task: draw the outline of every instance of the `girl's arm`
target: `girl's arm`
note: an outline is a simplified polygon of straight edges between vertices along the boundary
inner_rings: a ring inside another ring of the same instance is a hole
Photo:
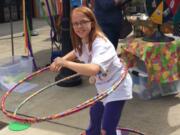
[[[51,71],[53,71],[57,72],[63,67],[69,68],[70,69],[80,74],[88,76],[96,75],[100,70],[100,66],[99,66],[96,64],[90,64],[78,63],[64,59],[64,58],[59,57],[55,59],[53,63],[52,63],[50,67]]]
[[[63,63],[63,67],[69,68],[70,69],[80,74],[88,76],[92,76],[96,75],[99,71],[100,73],[100,66],[96,64],[90,64],[78,63],[70,61],[64,61]]]
[[[63,57],[62,58],[66,60],[74,61],[76,58],[76,56],[74,50],[70,52]]]
[[[62,62],[60,61],[64,60],[73,61],[77,58],[76,57],[74,50],[70,52],[63,57],[58,57],[54,59],[54,63],[53,61],[50,66],[50,70],[54,72],[58,72],[62,67],[62,63],[61,65]]]
[[[54,61],[50,66],[50,70],[56,72],[57,72],[63,67],[69,68],[70,69],[80,74],[88,76],[96,75],[100,70],[100,66],[96,64],[88,64],[73,62],[76,58],[75,52],[73,51],[70,52],[63,57],[57,57]]]

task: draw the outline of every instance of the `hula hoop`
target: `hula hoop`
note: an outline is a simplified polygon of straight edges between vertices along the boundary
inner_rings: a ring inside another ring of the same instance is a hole
[[[55,119],[64,117],[80,111],[92,105],[96,102],[103,99],[104,98],[114,91],[115,91],[118,86],[119,86],[126,76],[127,72],[128,72],[128,68],[127,67],[123,67],[123,72],[119,81],[115,82],[113,86],[100,94],[87,100],[84,102],[76,106],[59,113],[50,115],[45,117],[28,117],[26,118],[16,115],[17,110],[25,103],[29,100],[34,96],[38,94],[44,90],[60,82],[70,79],[79,75],[80,74],[75,74],[71,76],[67,77],[64,78],[56,82],[50,84],[41,89],[34,94],[30,96],[21,103],[18,107],[18,109],[16,109],[15,113],[11,112],[8,112],[6,109],[5,102],[8,96],[12,93],[14,89],[25,81],[30,79],[35,76],[47,70],[49,70],[49,67],[45,67],[33,73],[17,83],[15,86],[8,91],[2,96],[1,105],[2,111],[5,115],[11,119],[12,119],[19,122],[26,123],[36,123]]]

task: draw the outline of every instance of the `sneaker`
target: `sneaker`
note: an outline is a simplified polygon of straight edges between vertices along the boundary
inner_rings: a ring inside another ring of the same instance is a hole
[[[36,30],[32,30],[31,32],[31,36],[38,36],[39,34]],[[22,36],[24,36],[24,32],[23,31]]]
[[[122,135],[122,134],[121,130],[116,130],[116,134],[118,135]]]
[[[39,35],[38,31],[34,30],[31,31],[31,36],[38,36]]]

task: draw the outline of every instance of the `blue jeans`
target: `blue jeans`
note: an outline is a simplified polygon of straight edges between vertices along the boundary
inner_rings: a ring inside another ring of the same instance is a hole
[[[122,110],[125,102],[124,100],[122,101],[116,101],[108,103],[104,106],[102,102],[100,102],[100,101],[94,104],[90,109],[90,123],[89,127],[86,131],[86,135],[100,135],[101,133],[101,129],[105,131],[106,133],[106,135],[116,135],[116,129],[118,125],[121,116]]]

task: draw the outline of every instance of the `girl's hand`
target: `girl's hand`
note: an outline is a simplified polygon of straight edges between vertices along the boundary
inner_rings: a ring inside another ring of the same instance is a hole
[[[66,60],[62,59],[64,58],[58,57],[54,59],[54,61],[50,66],[50,70],[54,72],[56,72],[60,71],[60,70],[64,65]]]

